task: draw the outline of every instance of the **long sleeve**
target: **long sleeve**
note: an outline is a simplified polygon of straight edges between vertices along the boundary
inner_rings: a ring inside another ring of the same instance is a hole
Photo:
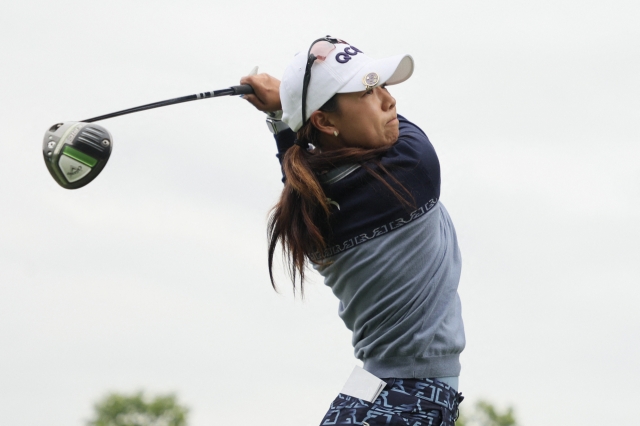
[[[293,146],[296,138],[296,134],[291,129],[287,129],[277,133],[274,137],[278,150],[276,156],[280,162],[282,174],[282,181],[284,184],[286,177],[282,168],[282,163],[285,154],[287,150]]]

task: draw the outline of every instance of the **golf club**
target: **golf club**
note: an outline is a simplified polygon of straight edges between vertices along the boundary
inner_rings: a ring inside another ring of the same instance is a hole
[[[103,127],[92,123],[97,121],[146,110],[186,102],[215,97],[248,94],[254,93],[252,87],[248,85],[239,85],[224,89],[190,95],[140,106],[91,118],[77,122],[71,121],[56,124],[50,127],[45,134],[42,149],[45,163],[51,175],[60,186],[67,189],[76,189],[84,186],[91,182],[101,172],[109,158],[113,147],[113,139],[110,133]]]

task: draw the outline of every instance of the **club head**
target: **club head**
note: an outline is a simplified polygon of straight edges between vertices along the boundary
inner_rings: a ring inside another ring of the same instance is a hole
[[[45,134],[43,144],[43,154],[45,163],[50,173],[59,185],[67,189],[76,189],[84,186],[92,181],[102,170],[110,157],[113,141],[109,132],[104,128],[93,123],[77,122],[66,122],[53,125]]]

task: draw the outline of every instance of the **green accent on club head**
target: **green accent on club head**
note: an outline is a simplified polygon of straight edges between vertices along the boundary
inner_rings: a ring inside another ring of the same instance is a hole
[[[98,160],[68,145],[63,148],[63,154],[64,154],[90,167],[94,167],[97,164]]]

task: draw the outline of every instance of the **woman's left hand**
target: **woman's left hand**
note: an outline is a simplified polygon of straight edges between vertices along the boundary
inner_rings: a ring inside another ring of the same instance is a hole
[[[278,111],[282,109],[279,92],[280,82],[278,79],[265,73],[255,75],[242,77],[239,83],[251,85],[255,93],[253,94],[244,95],[243,98],[249,102],[259,110],[261,111],[268,112]]]

